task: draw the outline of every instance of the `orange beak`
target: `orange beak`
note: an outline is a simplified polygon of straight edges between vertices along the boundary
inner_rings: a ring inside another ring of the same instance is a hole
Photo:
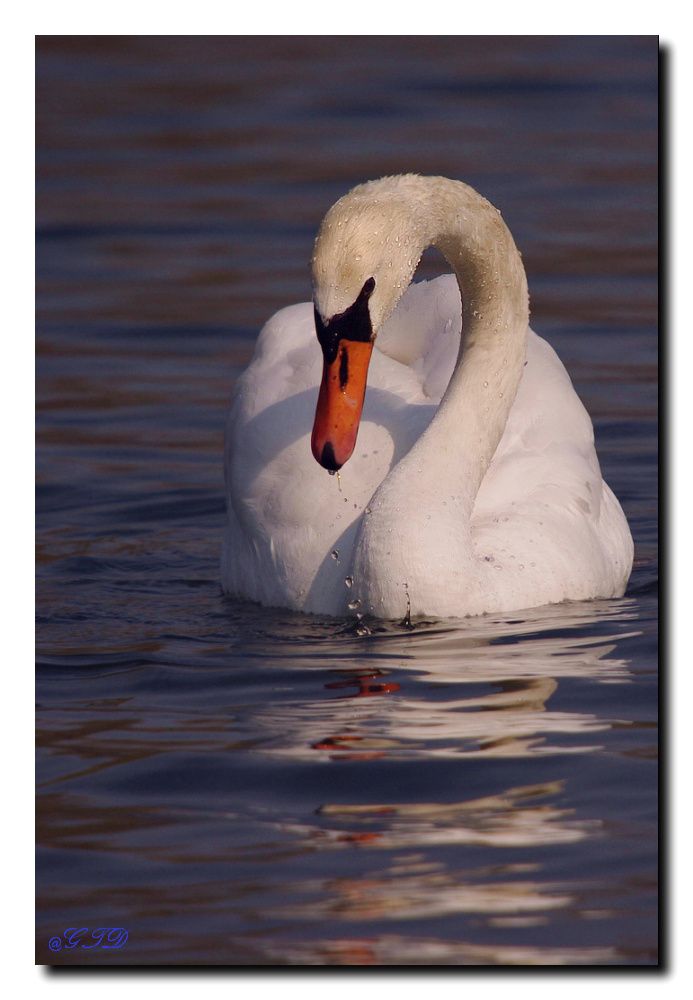
[[[324,361],[322,378],[311,440],[312,453],[318,463],[333,472],[341,468],[350,457],[355,447],[366,389],[367,374],[373,346],[371,341],[358,341],[342,338],[339,342],[336,356],[332,362]]]

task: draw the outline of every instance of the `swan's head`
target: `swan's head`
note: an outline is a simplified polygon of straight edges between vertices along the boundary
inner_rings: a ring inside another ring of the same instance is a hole
[[[327,470],[336,471],[349,459],[355,446],[365,393],[368,367],[375,338],[411,281],[421,253],[421,239],[412,223],[411,211],[396,184],[406,178],[389,178],[357,187],[334,205],[324,219],[316,240],[313,261],[313,279],[316,333],[325,360],[311,443],[314,457]]]

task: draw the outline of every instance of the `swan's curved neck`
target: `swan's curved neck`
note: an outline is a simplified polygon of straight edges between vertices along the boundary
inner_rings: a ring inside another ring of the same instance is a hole
[[[423,250],[432,244],[444,254],[457,276],[462,300],[462,339],[456,367],[433,420],[409,451],[381,482],[361,523],[354,550],[353,580],[363,606],[378,612],[403,609],[407,581],[416,581],[416,591],[410,591],[412,606],[421,614],[435,609],[441,581],[461,594],[471,585],[478,570],[470,521],[480,486],[499,443],[522,376],[528,328],[528,304],[526,279],[519,253],[497,210],[466,185],[446,179],[406,176],[366,185],[359,195],[364,203],[377,201],[378,225],[368,227],[375,237],[399,248],[399,253],[384,252],[366,240],[363,262],[376,282],[370,306],[377,331],[408,284]],[[363,281],[363,270],[351,278],[351,302]],[[327,292],[325,308],[338,306]],[[352,204],[343,207],[353,218]],[[339,215],[334,226],[340,232]]]
[[[425,462],[427,478],[435,477],[441,494],[451,489],[470,514],[481,482],[501,438],[518,387],[525,359],[529,315],[526,276],[518,250],[498,211],[469,186],[442,178],[420,178],[419,196],[412,199],[412,227],[417,236],[417,258],[429,244],[438,248],[450,263],[457,277],[462,301],[462,339],[457,364],[434,420],[401,464],[409,476]]]

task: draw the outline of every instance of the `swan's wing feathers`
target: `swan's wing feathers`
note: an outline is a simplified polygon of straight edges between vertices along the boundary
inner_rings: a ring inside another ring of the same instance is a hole
[[[622,595],[632,562],[632,539],[621,508],[603,479],[594,446],[592,423],[559,359],[550,346],[530,331],[528,342],[527,365],[504,434],[478,494],[473,517],[475,543],[478,559],[492,559],[497,570],[507,563],[521,570],[526,582],[536,577],[536,586],[542,586],[552,601],[602,594]]]
[[[527,361],[515,402],[511,410],[505,431],[479,493],[475,511],[484,514],[504,507],[511,502],[514,508],[525,502],[546,504],[545,495],[551,494],[553,507],[563,512],[572,512],[597,522],[600,515],[602,484],[601,472],[594,447],[593,428],[589,416],[574,390],[568,374],[551,346],[530,330],[527,347]]]
[[[459,350],[461,326],[461,307],[459,291],[455,277],[449,273],[430,281],[421,281],[409,287],[378,335],[376,344],[383,354],[409,368],[415,374],[425,397],[439,401],[450,379]]]
[[[314,369],[320,371],[321,355],[316,339],[312,303],[302,303],[279,310],[264,326],[258,336],[252,360],[239,381],[241,390],[254,396],[257,408],[262,408],[314,383]]]
[[[252,360],[234,386],[225,437],[225,466],[229,499],[239,517],[252,515],[252,498],[264,471],[294,439],[296,427],[310,427],[310,411],[314,410],[321,360],[320,350],[316,346],[311,303],[303,303],[278,311],[265,325],[258,336]]]

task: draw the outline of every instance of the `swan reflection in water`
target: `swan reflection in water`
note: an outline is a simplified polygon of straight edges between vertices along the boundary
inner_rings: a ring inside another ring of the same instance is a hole
[[[347,874],[293,885],[289,901],[276,906],[275,917],[291,922],[331,921],[333,928],[465,915],[489,934],[547,925],[560,913],[578,910],[581,919],[606,919],[614,915],[603,903],[595,909],[580,901],[581,885],[550,880],[542,869],[545,849],[572,845],[602,835],[602,819],[577,815],[565,792],[573,757],[601,750],[600,737],[621,720],[551,706],[560,684],[585,679],[602,684],[629,684],[628,663],[616,654],[617,642],[638,632],[628,632],[633,602],[625,600],[540,608],[516,618],[479,618],[457,623],[423,623],[411,631],[384,632],[362,640],[328,642],[334,661],[325,680],[326,650],[316,662],[316,645],[309,640],[289,661],[292,668],[316,672],[315,696],[259,710],[252,726],[269,734],[262,752],[305,760],[320,759],[333,768],[363,762],[365,779],[372,764],[433,758],[458,761],[443,801],[415,794],[407,801],[406,779],[394,782],[391,799],[369,802],[367,780],[362,800],[323,801],[311,822],[280,824],[283,834],[293,836],[306,848],[322,852],[361,850],[364,864],[352,863]],[[361,964],[408,962],[437,963],[569,964],[619,961],[615,948],[553,948],[450,941],[383,934],[352,939],[335,931],[330,941],[310,946],[287,944],[281,960]],[[468,794],[464,761],[505,759],[514,775],[535,773],[510,761],[549,757],[562,778],[531,784],[515,784],[490,794]],[[477,848],[486,849],[482,866],[471,860]],[[522,848],[527,861],[516,860]]]
[[[196,689],[205,675],[217,709],[210,714],[208,694],[181,713],[176,690],[172,709],[159,687],[151,699],[92,699],[52,714],[41,735],[46,752],[70,752],[73,770],[43,789],[41,844],[68,855],[77,845],[121,865],[124,858],[166,865],[168,883],[94,890],[93,907],[130,905],[136,918],[191,912],[219,915],[218,937],[208,927],[193,948],[195,955],[252,955],[261,964],[565,964],[625,961],[616,947],[625,905],[631,908],[639,887],[622,864],[603,870],[603,854],[615,836],[600,777],[610,758],[598,752],[614,727],[628,724],[600,710],[599,686],[632,683],[624,639],[633,634],[634,601],[626,600],[541,608],[517,618],[477,618],[459,622],[417,623],[412,631],[392,626],[362,637],[346,634],[339,622],[260,614],[238,634],[244,657],[240,680],[216,645],[190,669],[183,665],[168,678]],[[127,811],[78,794],[86,781],[106,770],[142,787]],[[155,793],[180,758],[181,739],[200,778],[199,789],[180,800],[179,785]],[[70,879],[51,903],[79,920]],[[576,710],[571,685],[591,684],[590,712]],[[258,660],[262,663],[262,683],[252,682]],[[243,793],[243,781],[252,782],[252,800]],[[281,773],[287,794],[272,779]],[[94,732],[94,711],[103,719]],[[602,855],[601,873],[592,863]]]
[[[420,623],[412,630],[393,629],[350,641],[345,635],[322,641],[301,640],[300,652],[290,646],[273,663],[271,642],[267,646],[268,664],[315,672],[330,664],[329,678],[316,685],[314,698],[287,699],[256,710],[251,725],[267,733],[264,752],[310,759],[318,752],[336,760],[391,756],[512,757],[583,753],[600,748],[596,735],[616,722],[589,713],[552,710],[550,702],[561,680],[573,678],[608,684],[629,682],[627,662],[614,654],[618,641],[640,633],[623,628],[634,615],[630,599],[549,606],[524,612],[522,619],[487,616],[456,622]],[[554,737],[576,737],[558,743]]]

